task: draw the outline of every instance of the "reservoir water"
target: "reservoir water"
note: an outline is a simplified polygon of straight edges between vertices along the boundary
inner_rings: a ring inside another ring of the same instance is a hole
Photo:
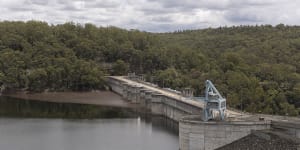
[[[173,134],[159,127],[152,126],[150,122],[146,123],[145,121],[138,118],[124,119],[99,119],[85,120],[81,119],[79,120],[57,119],[16,119],[2,118],[0,121],[0,149],[7,150],[96,150],[94,149],[103,150],[174,150],[178,149],[178,138],[176,134]]]
[[[96,150],[179,150],[178,134],[176,131],[176,123],[173,123],[166,119],[161,117],[142,117],[137,113],[131,112],[123,108],[118,108],[100,107],[91,105],[75,104],[64,104],[25,100],[7,98],[0,97],[0,149],[7,150]],[[75,117],[80,114],[79,118]]]

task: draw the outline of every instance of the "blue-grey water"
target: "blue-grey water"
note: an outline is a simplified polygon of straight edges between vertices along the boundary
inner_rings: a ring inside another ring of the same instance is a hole
[[[105,119],[90,119],[92,120],[84,119],[47,119],[13,118],[0,118],[0,149],[3,150],[97,150],[173,150],[178,150],[178,135],[159,123],[161,121],[156,121],[155,125],[150,121],[146,121],[142,119],[138,118]]]

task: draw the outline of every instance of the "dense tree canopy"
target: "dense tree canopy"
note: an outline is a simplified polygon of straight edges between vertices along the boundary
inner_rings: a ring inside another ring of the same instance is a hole
[[[124,75],[131,71],[140,74],[145,74],[147,78],[163,87],[170,87],[179,90],[188,86],[196,90],[196,95],[202,95],[204,91],[204,81],[208,79],[212,80],[222,94],[227,98],[229,106],[251,112],[259,112],[272,114],[293,115],[299,114],[300,102],[300,27],[294,26],[277,25],[222,27],[213,29],[191,30],[180,31],[169,33],[151,33],[134,30],[126,30],[113,27],[97,27],[91,24],[82,25],[71,23],[67,23],[60,25],[49,25],[45,22],[33,21],[26,22],[0,22],[0,84],[8,88],[23,89],[33,91],[42,91],[46,89],[55,90],[63,90],[67,89],[80,90],[98,89],[104,86],[104,75]]]

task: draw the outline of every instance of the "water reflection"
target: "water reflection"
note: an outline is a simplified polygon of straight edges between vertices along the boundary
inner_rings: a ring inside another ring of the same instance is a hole
[[[7,97],[0,96],[0,116],[11,117],[16,117],[45,118],[114,118],[135,117],[137,116],[134,109],[122,107],[115,107],[81,104],[59,103],[31,100],[26,100],[17,98]]]
[[[57,119],[16,119],[0,118],[0,149],[31,150],[92,150],[96,149],[103,150],[174,150],[178,149],[178,135],[168,131],[154,124],[148,123],[145,120],[136,118],[118,119],[97,119],[87,120],[83,119],[79,120]]]
[[[178,124],[165,118],[146,115],[143,113],[136,113],[139,111],[121,108],[99,107],[99,106],[76,104],[64,104],[35,101],[29,101],[14,99],[0,97],[0,114],[3,118],[0,118],[0,149],[9,150],[92,150],[96,149],[103,150],[178,150]],[[34,119],[31,117],[51,117],[47,119]],[[51,119],[53,117],[66,119]],[[6,118],[8,117],[15,117],[13,118]],[[83,118],[90,118],[88,119],[81,119]]]

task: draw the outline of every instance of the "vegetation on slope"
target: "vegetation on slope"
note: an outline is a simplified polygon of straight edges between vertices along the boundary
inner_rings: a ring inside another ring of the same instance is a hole
[[[105,74],[120,75],[130,72],[135,72],[139,74],[145,74],[148,79],[162,86],[177,89],[188,87],[195,89],[197,95],[203,94],[205,79],[211,79],[222,94],[228,99],[228,106],[252,112],[259,112],[272,114],[291,115],[299,115],[300,99],[300,26],[285,26],[281,24],[274,27],[269,25],[259,26],[244,26],[197,30],[189,30],[170,33],[150,33],[133,30],[128,31],[114,27],[97,27],[91,24],[79,25],[68,23],[60,25],[49,25],[43,22],[31,21],[27,22],[0,22],[0,83],[8,88],[22,88],[32,91],[41,91],[45,89],[60,90],[68,89],[77,90],[85,90],[102,88],[104,84],[103,78]]]

